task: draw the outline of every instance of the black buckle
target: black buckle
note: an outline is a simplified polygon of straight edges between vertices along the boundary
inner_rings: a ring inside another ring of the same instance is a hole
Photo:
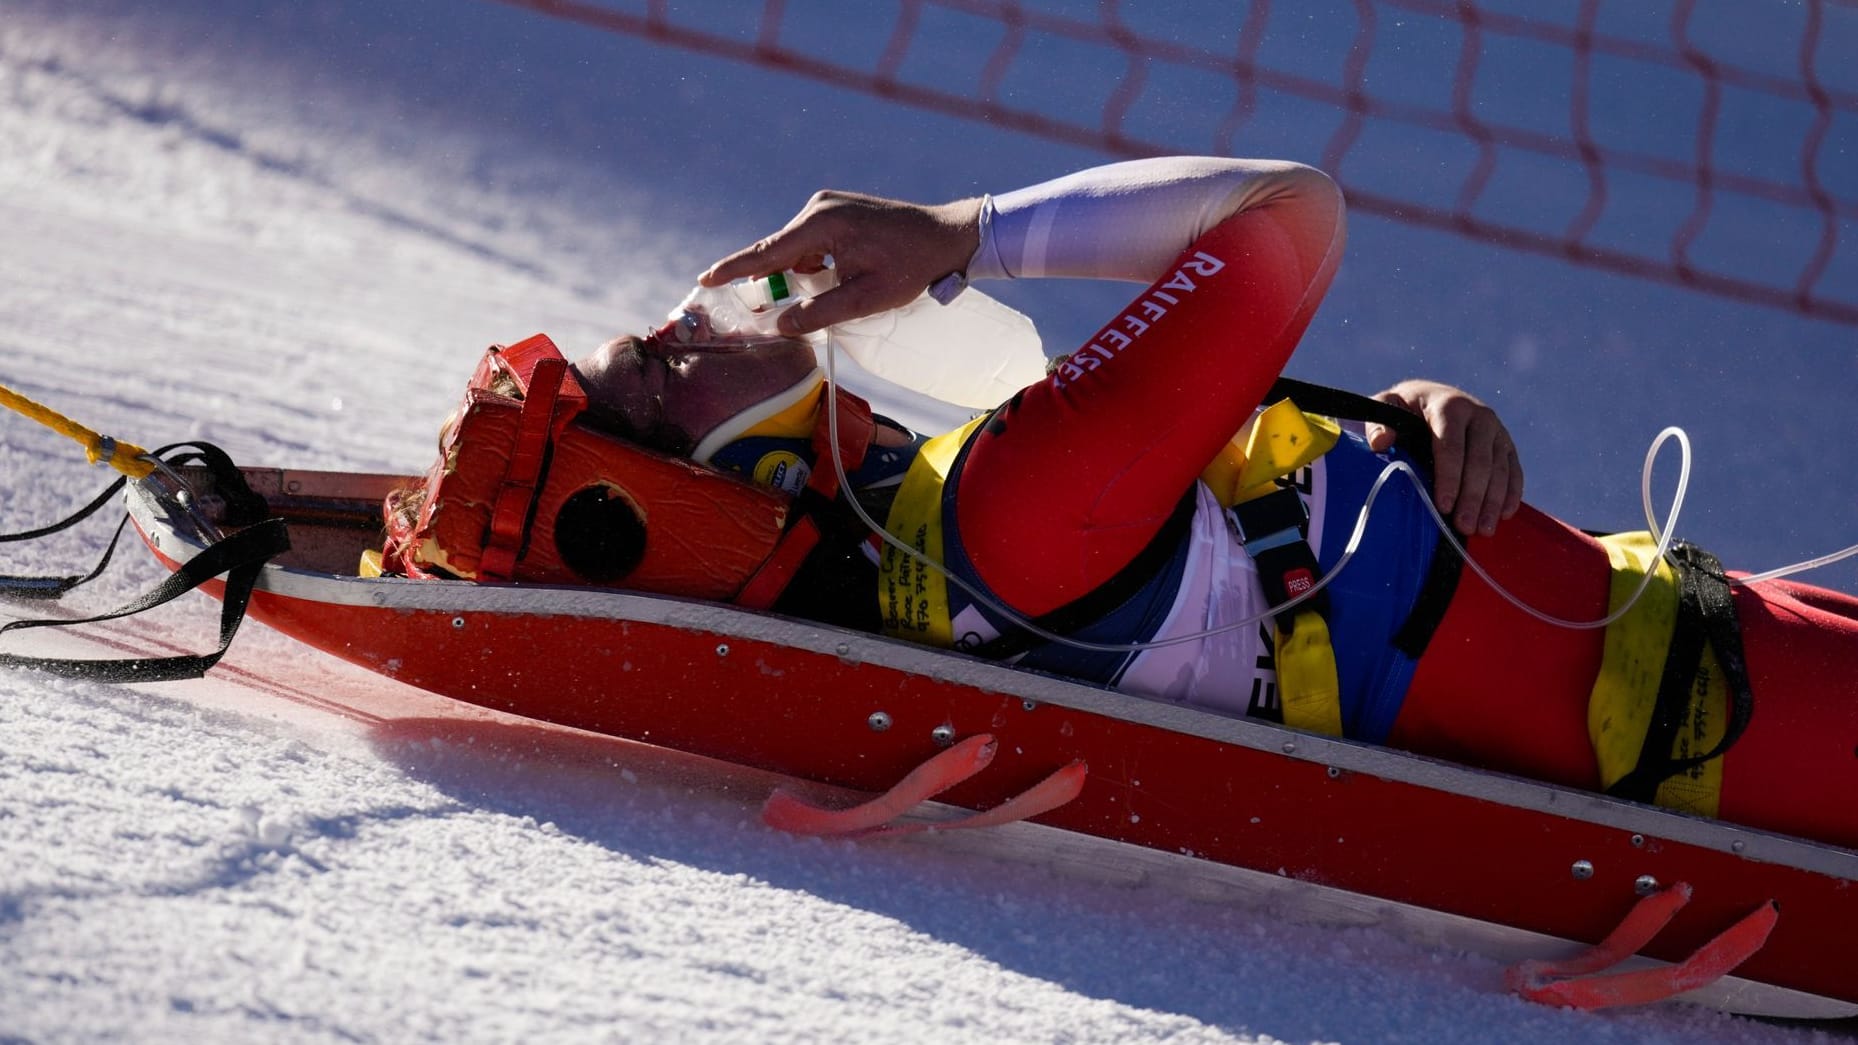
[[[1256,566],[1266,600],[1273,610],[1313,589],[1320,575],[1320,565],[1305,536],[1309,512],[1294,487],[1279,487],[1269,494],[1235,505],[1229,511],[1239,530],[1242,545]],[[1326,592],[1320,592],[1299,605],[1327,616],[1328,604]],[[1287,635],[1293,631],[1293,617],[1286,615],[1278,618],[1278,627]]]

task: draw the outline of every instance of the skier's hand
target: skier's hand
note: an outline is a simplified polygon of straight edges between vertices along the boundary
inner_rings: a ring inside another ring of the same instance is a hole
[[[1523,503],[1524,476],[1513,440],[1493,408],[1458,388],[1432,381],[1407,380],[1377,394],[1373,398],[1423,416],[1434,434],[1435,505],[1463,535],[1493,535],[1500,520],[1513,516]],[[1368,425],[1369,445],[1383,451],[1395,443],[1395,431],[1382,425]]]
[[[698,279],[703,286],[717,286],[742,278],[755,278],[788,269],[804,272],[820,272],[827,254],[832,257],[840,285],[814,298],[797,303],[779,315],[780,333],[794,336],[910,303],[933,282],[952,272],[965,270],[979,244],[979,198],[937,206],[926,206],[853,193],[824,191],[815,194],[805,207],[780,231],[718,261]]]

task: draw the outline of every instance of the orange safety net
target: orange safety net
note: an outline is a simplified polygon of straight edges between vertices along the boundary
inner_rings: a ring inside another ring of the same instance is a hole
[[[1276,153],[1239,140],[1263,109],[1287,102],[1328,115],[1332,127],[1317,163],[1340,180],[1354,210],[1524,251],[1858,327],[1858,200],[1847,141],[1858,100],[1840,59],[1858,39],[1858,9],[1847,0],[1763,5],[1761,33],[1725,33],[1719,17],[1693,0],[1674,0],[1662,27],[1650,9],[1605,8],[1596,0],[1552,6],[1469,0],[1336,0],[1319,10],[1265,0],[1212,6],[1187,29],[1174,5],[1042,3],[1031,0],[871,0],[852,18],[836,16],[829,41],[808,27],[823,13],[816,2],[765,0],[759,5],[674,5],[665,0],[498,0],[586,26],[812,79],[835,87],[1121,157],[1182,153]],[[1425,150],[1427,178],[1350,177],[1388,144]],[[1793,154],[1741,154],[1726,144],[1732,131],[1751,125],[1797,129]],[[1558,187],[1556,203],[1530,211],[1498,201],[1492,185],[1511,176]],[[1062,53],[1068,80],[1096,83],[1098,91],[1043,91],[1034,65]],[[1674,213],[1668,234],[1643,235],[1644,220],[1620,217],[1640,204]],[[1346,38],[1339,62],[1311,62],[1311,48]],[[1543,96],[1566,96],[1566,114],[1542,121]],[[1649,112],[1635,130],[1617,110],[1638,105]],[[1429,66],[1401,53],[1417,45],[1440,58]],[[1621,83],[1649,86],[1640,98],[1621,101]],[[1458,187],[1447,203],[1434,187],[1455,175]],[[1220,87],[1181,96],[1186,82]],[[1759,35],[1761,48],[1725,44]]]

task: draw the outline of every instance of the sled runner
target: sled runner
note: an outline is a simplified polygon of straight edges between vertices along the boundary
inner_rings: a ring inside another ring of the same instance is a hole
[[[1640,986],[1579,986],[1632,949],[1665,963],[1701,962],[1727,947],[1746,961],[1690,998],[1735,1011],[1823,1019],[1858,1014],[1848,942],[1858,930],[1858,853],[1403,753],[1138,698],[962,655],[712,602],[587,586],[361,576],[356,564],[378,542],[381,499],[408,477],[250,468],[240,474],[290,533],[290,548],[261,569],[249,598],[251,616],[314,647],[412,685],[485,707],[860,791],[885,791],[943,752],[991,736],[990,759],[952,773],[944,802],[989,811],[1074,767],[1080,787],[1013,838],[1048,838],[1050,828],[1092,837],[1234,895],[1262,897],[1319,918],[1392,923],[1415,935],[1507,957],[1551,958],[1622,931],[1601,954],[1517,972],[1517,985],[1563,1004],[1584,994],[1641,1001]],[[156,555],[176,569],[221,544],[219,485],[206,468],[159,471],[129,487],[132,520]],[[1670,973],[1665,988],[1703,982]]]

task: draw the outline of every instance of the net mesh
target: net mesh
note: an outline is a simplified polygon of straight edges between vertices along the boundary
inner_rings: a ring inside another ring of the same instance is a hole
[[[499,0],[590,27],[800,76],[901,104],[1122,157],[1194,152],[1309,156],[1338,178],[1354,210],[1558,259],[1858,327],[1858,65],[1835,59],[1858,43],[1858,1],[1824,0],[1787,4],[1732,0],[1602,5],[1598,0],[1334,0],[1328,3],[1085,4],[1010,0],[867,0],[859,5],[798,0],[693,7],[660,0]],[[821,18],[834,26],[829,49],[812,30]]]

